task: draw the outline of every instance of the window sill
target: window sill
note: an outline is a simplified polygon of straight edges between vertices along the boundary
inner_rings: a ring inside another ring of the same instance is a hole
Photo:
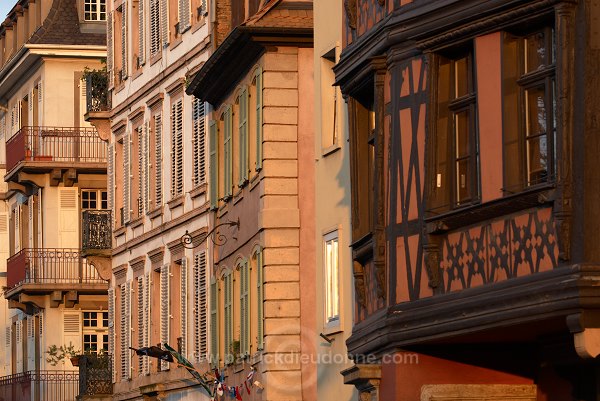
[[[143,64],[141,67],[135,70],[131,77],[132,81],[136,80],[136,79],[142,75],[143,75]]]
[[[206,183],[202,183],[195,188],[189,192],[191,198],[193,199],[206,193],[207,189],[207,185]]]
[[[244,196],[243,195],[243,189],[241,188],[234,194],[233,199],[233,203],[234,205],[241,201],[242,200]]]
[[[167,206],[168,205],[170,210],[172,210],[183,205],[184,201],[184,195],[178,195],[177,197],[167,202]]]
[[[204,17],[200,17],[200,19],[192,25],[191,29],[191,33],[193,34],[205,25],[206,25],[206,17],[202,16]]]
[[[156,55],[152,56],[151,57],[149,61],[150,61],[150,66],[151,66],[155,64],[162,59],[162,53],[159,49],[159,51]]]
[[[113,231],[113,234],[115,238],[119,237],[125,234],[127,228],[124,226],[121,227]]]
[[[471,204],[461,208],[452,210],[435,216],[430,216],[425,218],[426,230],[428,234],[442,234],[446,232],[485,221],[544,204],[551,203],[555,200],[556,196],[554,183],[545,183],[508,196],[484,203]]]
[[[132,229],[134,229],[138,227],[143,224],[143,216],[140,216],[136,218],[132,220],[131,220],[129,224]]]
[[[249,190],[251,191],[259,184],[260,180],[260,171],[258,171],[250,180]]]
[[[150,219],[153,219],[162,215],[162,205],[150,211],[147,214]]]
[[[341,324],[340,320],[336,320],[338,321],[327,323],[326,322],[323,328],[322,333],[323,334],[327,336],[334,336],[343,333],[343,329],[341,328]]]
[[[182,43],[183,43],[182,35],[179,35],[179,37],[170,43],[169,48],[170,51],[172,51],[176,48]]]
[[[330,146],[322,149],[322,156],[325,157],[329,156],[335,153],[341,149],[341,146],[338,144],[334,144]]]

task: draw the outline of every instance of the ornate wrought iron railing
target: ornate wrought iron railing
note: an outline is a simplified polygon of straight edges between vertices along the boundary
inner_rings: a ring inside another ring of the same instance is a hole
[[[76,371],[65,371],[59,370],[55,371],[45,370],[43,371],[31,371],[0,377],[0,399],[9,400],[36,401],[48,400],[57,401],[75,401],[78,394],[79,373]]]
[[[97,284],[106,283],[100,277],[93,266],[88,264],[86,259],[81,257],[80,250],[67,248],[25,248],[7,260],[7,284],[9,288],[24,284],[40,284],[44,285],[55,284]]]
[[[79,358],[79,395],[89,395],[112,394],[112,359],[110,354],[86,354]]]
[[[87,112],[94,112],[109,111],[111,108],[110,95],[109,97],[108,85],[109,79],[107,71],[87,71],[85,74],[86,84],[87,106]]]
[[[107,159],[107,144],[99,138],[95,128],[67,127],[56,127],[28,126],[22,128],[6,142],[6,168],[8,172],[21,161],[50,162],[68,162],[105,163]]]
[[[111,223],[111,210],[85,210],[83,213],[83,227],[82,250],[104,250],[111,249],[112,242],[111,237],[112,226]]]

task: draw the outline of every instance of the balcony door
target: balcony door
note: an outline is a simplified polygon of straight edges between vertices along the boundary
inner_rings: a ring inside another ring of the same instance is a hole
[[[59,188],[58,194],[59,198],[59,248],[80,248],[78,231],[79,231],[78,195],[78,188]]]

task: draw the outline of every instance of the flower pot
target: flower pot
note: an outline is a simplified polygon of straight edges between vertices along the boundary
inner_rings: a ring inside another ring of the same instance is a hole
[[[75,356],[70,358],[71,362],[74,367],[78,367],[79,365],[79,360],[80,356]]]

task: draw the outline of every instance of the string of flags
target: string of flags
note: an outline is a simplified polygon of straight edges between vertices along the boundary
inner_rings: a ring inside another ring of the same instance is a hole
[[[255,370],[252,366],[243,383],[234,386],[226,385],[224,372],[217,369],[212,372],[207,372],[201,373],[182,355],[174,349],[165,343],[163,349],[157,346],[144,347],[137,349],[129,346],[131,350],[135,351],[137,355],[151,357],[166,361],[177,365],[186,368],[191,375],[195,378],[211,398],[212,401],[225,396],[241,401],[243,400],[243,393],[250,395],[253,386],[263,390],[262,384],[258,381],[253,382]]]

